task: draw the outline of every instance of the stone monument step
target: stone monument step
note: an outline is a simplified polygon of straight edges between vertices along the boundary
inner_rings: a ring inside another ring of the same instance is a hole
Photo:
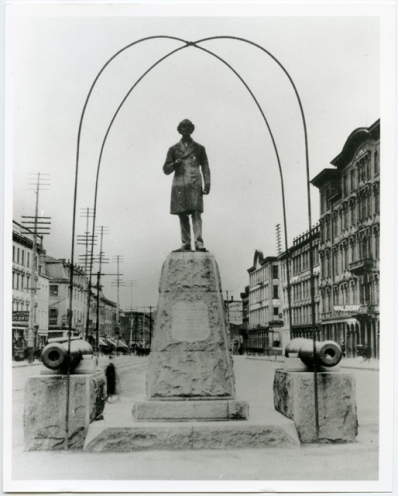
[[[199,401],[153,401],[136,402],[133,407],[133,416],[136,421],[203,421],[240,420],[246,420],[249,415],[249,406],[246,401],[232,400],[213,400],[207,401],[203,400]]]
[[[225,421],[213,422],[132,422],[132,426],[110,425],[100,421],[90,425],[89,431],[85,441],[84,451],[91,452],[126,452],[146,450],[186,450],[209,449],[237,449],[282,447],[299,447],[300,443],[293,421],[284,422],[280,425],[262,424],[254,424],[246,421],[238,422]]]

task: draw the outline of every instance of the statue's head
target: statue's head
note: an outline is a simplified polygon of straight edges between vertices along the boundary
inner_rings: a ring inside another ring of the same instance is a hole
[[[192,134],[195,128],[194,124],[189,120],[188,119],[184,119],[184,120],[180,122],[177,128],[177,130],[181,135],[188,134]]]

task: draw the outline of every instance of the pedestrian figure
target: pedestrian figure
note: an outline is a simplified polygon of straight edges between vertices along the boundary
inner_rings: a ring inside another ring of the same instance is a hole
[[[111,402],[113,397],[116,393],[116,370],[114,365],[111,360],[112,360],[112,356],[109,356],[110,363],[108,365],[105,372],[107,384],[107,401]]]
[[[239,335],[238,340],[238,351],[239,355],[243,355],[244,350],[243,345],[243,336],[241,335]]]
[[[345,357],[345,342],[343,339],[341,343],[342,356]]]

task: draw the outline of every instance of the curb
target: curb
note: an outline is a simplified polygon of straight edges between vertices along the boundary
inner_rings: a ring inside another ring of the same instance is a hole
[[[27,367],[33,366],[42,365],[42,362],[34,362],[30,364],[29,363],[17,364],[12,364],[12,368]]]

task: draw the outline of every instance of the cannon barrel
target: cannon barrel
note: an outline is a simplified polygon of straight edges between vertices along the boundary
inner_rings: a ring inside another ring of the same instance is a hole
[[[313,354],[313,342],[311,339],[297,338],[290,341],[286,347],[285,352],[286,357],[298,356],[304,364],[311,367],[314,364],[327,367],[332,367],[338,364],[342,357],[342,351],[340,347],[336,342],[332,341],[315,342],[315,361]]]
[[[45,346],[42,351],[41,358],[44,365],[48,368],[54,370],[59,369],[66,370],[68,365],[68,343],[66,342],[61,343],[57,342],[52,342]],[[81,360],[84,354],[93,354],[93,350],[90,344],[82,339],[70,341],[70,371],[74,370]]]

